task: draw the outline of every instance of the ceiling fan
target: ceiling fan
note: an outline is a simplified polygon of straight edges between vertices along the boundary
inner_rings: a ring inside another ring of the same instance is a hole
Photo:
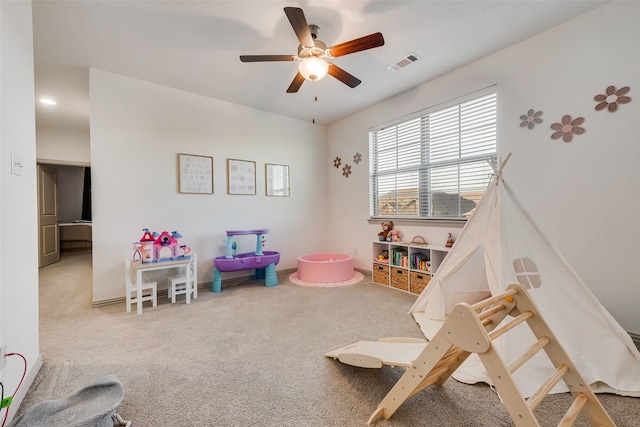
[[[333,46],[328,48],[325,43],[317,39],[318,26],[307,24],[303,10],[295,7],[285,7],[284,11],[300,43],[297,55],[240,55],[241,62],[295,61],[299,61],[298,72],[288,88],[286,93],[297,93],[305,79],[312,81],[321,80],[327,73],[352,88],[358,86],[362,81],[336,65],[326,60],[377,47],[384,46],[384,39],[381,33],[376,33]]]

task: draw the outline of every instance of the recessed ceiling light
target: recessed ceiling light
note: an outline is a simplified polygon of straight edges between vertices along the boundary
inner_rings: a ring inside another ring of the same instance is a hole
[[[39,101],[44,104],[51,105],[57,105],[57,102],[52,99],[46,98],[41,98]]]

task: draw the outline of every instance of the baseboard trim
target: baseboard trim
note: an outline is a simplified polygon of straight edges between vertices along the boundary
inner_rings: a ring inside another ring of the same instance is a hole
[[[234,286],[245,282],[249,280],[253,280],[253,274],[230,278],[222,279],[221,283],[223,288],[225,287]],[[92,302],[92,308],[106,306],[125,302],[125,296]],[[279,270],[276,273],[280,280],[287,279],[289,275],[298,270],[295,268],[291,268],[287,269]],[[198,284],[198,290],[211,290],[212,286],[212,282],[204,282]],[[167,290],[160,290],[158,294],[166,296],[168,295]]]
[[[359,268],[354,268],[355,270],[360,272],[364,275],[369,277],[370,278],[374,277],[373,276],[372,270],[363,269]]]
[[[125,296],[121,297],[110,299],[92,302],[92,308],[100,307],[115,304],[122,302],[125,302]]]

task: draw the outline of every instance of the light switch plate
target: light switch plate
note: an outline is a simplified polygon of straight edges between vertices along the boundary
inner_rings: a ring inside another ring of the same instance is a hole
[[[18,176],[22,176],[22,171],[23,167],[22,160],[22,156],[19,154],[15,152],[11,151],[11,173]]]

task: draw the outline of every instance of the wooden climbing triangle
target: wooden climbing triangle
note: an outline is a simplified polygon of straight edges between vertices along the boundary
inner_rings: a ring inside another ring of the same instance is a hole
[[[575,399],[560,421],[558,427],[572,426],[580,414],[584,414],[592,426],[615,426],[613,421],[580,374],[540,314],[538,309],[525,290],[519,284],[509,285],[506,292],[472,305],[461,303],[454,308],[440,330],[416,357],[396,384],[381,402],[368,421],[369,426],[382,418],[387,419],[408,399],[432,385],[442,385],[472,353],[476,353],[483,364],[511,418],[517,427],[539,427],[534,411],[557,383],[562,379]],[[513,380],[512,374],[543,349],[556,370],[531,397],[525,399]],[[495,348],[493,341],[517,326],[526,323],[538,340],[510,365],[506,366]],[[341,361],[358,360],[358,356],[349,356],[337,349],[336,354]],[[363,360],[373,360],[373,356],[362,355]],[[513,318],[504,320],[509,314]]]

